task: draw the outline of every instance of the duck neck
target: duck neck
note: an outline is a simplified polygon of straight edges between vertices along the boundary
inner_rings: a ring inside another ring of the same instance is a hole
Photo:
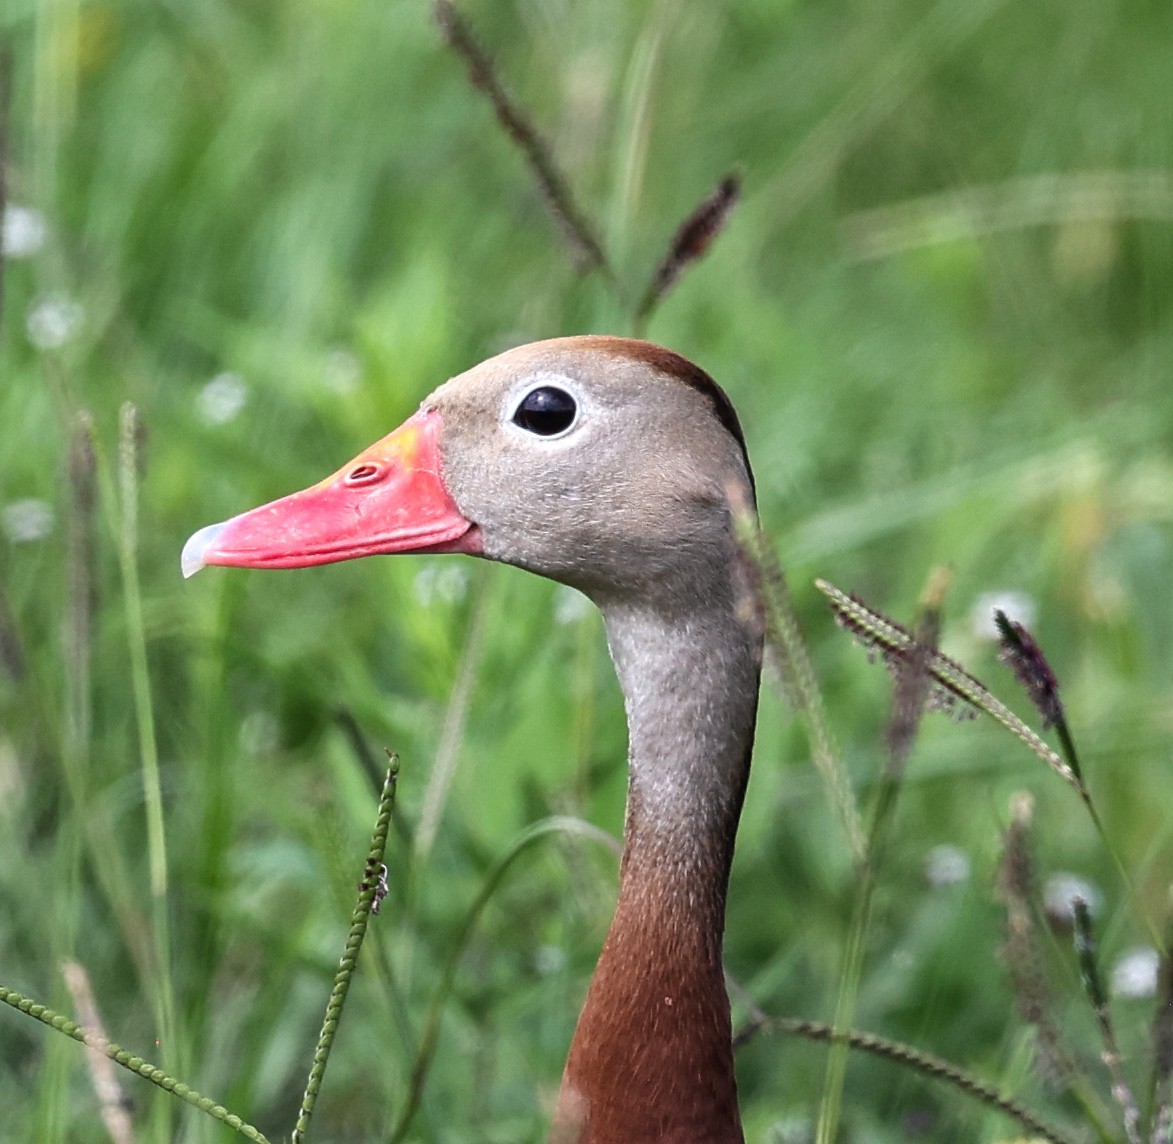
[[[615,605],[603,607],[608,640],[624,695],[629,729],[629,786],[618,904],[572,1044],[559,1105],[559,1123],[579,1126],[565,1138],[600,1144],[611,1141],[742,1141],[733,1068],[729,1004],[724,983],[722,949],[726,896],[736,830],[748,775],[761,661],[761,639],[754,624],[739,616],[736,602],[720,591],[708,594],[705,609],[682,616]]]

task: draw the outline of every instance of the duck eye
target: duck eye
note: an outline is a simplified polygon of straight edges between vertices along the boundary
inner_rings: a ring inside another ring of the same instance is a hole
[[[564,390],[551,386],[542,386],[531,391],[522,399],[513,416],[512,421],[522,428],[539,436],[548,437],[562,433],[572,425],[577,415],[577,406],[573,397]]]

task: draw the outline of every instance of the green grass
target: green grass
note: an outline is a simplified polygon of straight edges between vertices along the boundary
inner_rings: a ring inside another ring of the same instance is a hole
[[[931,567],[953,566],[942,644],[1025,715],[1028,706],[969,616],[983,592],[1014,589],[1036,602],[1036,630],[1059,676],[1089,787],[1150,924],[1165,926],[1173,871],[1173,592],[1173,188],[1167,14],[1161,5],[938,3],[469,3],[463,7],[512,92],[530,112],[603,240],[622,287],[579,275],[531,177],[418,1],[153,4],[14,1],[0,15],[13,66],[7,195],[47,219],[44,249],[6,263],[0,329],[0,509],[33,498],[53,511],[47,536],[23,542],[0,530],[0,984],[73,1014],[59,964],[72,957],[86,968],[109,1035],[281,1139],[293,1126],[375,816],[385,746],[402,757],[388,899],[370,931],[307,1139],[386,1140],[398,1119],[446,966],[485,881],[535,822],[567,814],[619,833],[625,783],[623,710],[596,617],[552,584],[459,559],[370,561],[281,575],[214,570],[183,583],[177,554],[193,529],[318,479],[400,421],[444,378],[514,341],[591,330],[622,332],[674,228],[729,169],[741,171],[744,195],[725,232],[652,317],[646,334],[698,360],[731,393],[746,426],[764,521],[785,567],[844,763],[864,806],[884,766],[890,683],[836,627],[812,581],[820,576],[910,623]],[[1085,1110],[1044,1088],[999,955],[1004,915],[993,888],[1012,794],[1032,792],[1039,876],[1069,869],[1099,886],[1102,962],[1151,939],[1076,794],[995,725],[929,718],[906,768],[865,933],[854,1023],[960,1063],[1079,1136]],[[615,859],[593,840],[552,832],[514,860],[467,937],[408,1140],[540,1140],[615,893]],[[726,963],[756,1005],[771,1014],[831,1020],[858,889],[850,848],[792,713],[767,689],[732,888]],[[105,1139],[81,1047],[8,1009],[0,1013],[0,1139],[85,1142]],[[1011,1140],[1015,1127],[992,1111],[888,1061],[848,1056],[840,1141]],[[762,1033],[738,1055],[747,1137],[779,1143],[812,1139],[828,1061],[825,1044]],[[1106,1124],[1118,1125],[1070,939],[1056,932],[1043,948],[1061,1026],[1095,1083]],[[126,1074],[139,1141],[228,1141],[229,1130]],[[1117,1000],[1113,1009],[1129,1080],[1143,1094],[1153,1001]],[[45,297],[76,301],[82,317],[61,346],[38,348],[28,326]],[[246,402],[224,423],[203,416],[204,386],[223,372],[242,378]],[[968,855],[969,878],[932,888],[923,862],[942,843]],[[145,428],[133,480],[119,424],[129,401]],[[449,786],[429,788],[441,749],[455,761]],[[435,837],[413,842],[426,804]]]

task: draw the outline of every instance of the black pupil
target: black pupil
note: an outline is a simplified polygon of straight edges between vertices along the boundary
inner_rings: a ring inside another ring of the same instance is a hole
[[[527,394],[515,412],[513,419],[516,424],[529,431],[542,436],[551,436],[562,432],[573,423],[576,413],[576,405],[572,396],[559,388],[544,385]]]

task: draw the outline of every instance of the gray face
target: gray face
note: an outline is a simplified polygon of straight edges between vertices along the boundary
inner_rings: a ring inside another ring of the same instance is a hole
[[[729,492],[750,504],[753,497],[741,448],[704,392],[668,372],[645,343],[599,338],[570,338],[538,343],[497,356],[441,386],[423,404],[441,413],[443,479],[460,510],[481,529],[485,555],[578,587],[600,602],[641,599],[665,605],[706,587],[719,566],[727,582],[734,553],[730,525]],[[518,423],[518,408],[545,386],[567,395],[574,405],[568,420],[568,401],[536,431]]]

